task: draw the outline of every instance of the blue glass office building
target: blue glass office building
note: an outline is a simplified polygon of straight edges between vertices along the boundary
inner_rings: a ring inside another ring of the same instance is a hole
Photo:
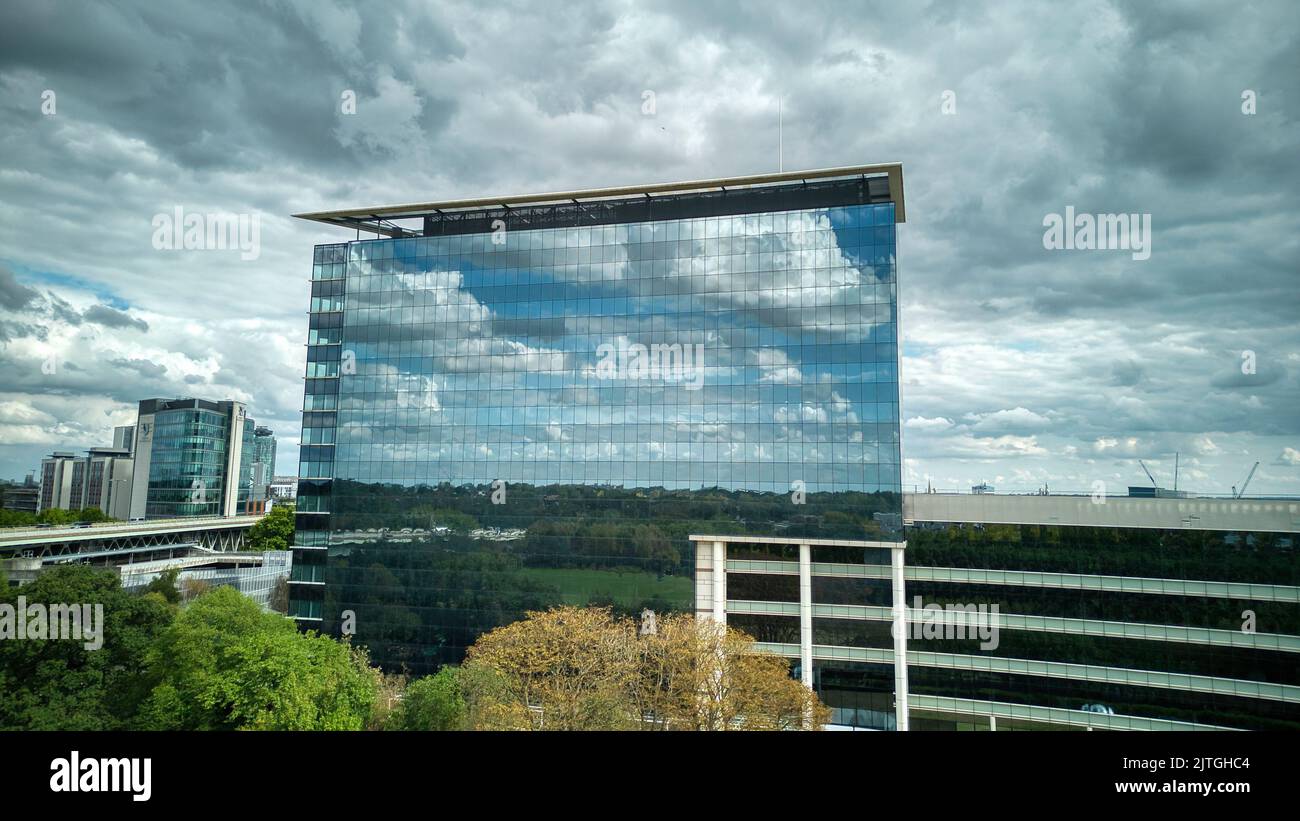
[[[480,633],[556,603],[607,604],[623,611],[692,609],[695,534],[869,540],[897,538],[901,520],[896,263],[896,224],[903,220],[901,166],[886,165],[301,215],[356,231],[358,240],[314,248],[291,611],[302,623],[332,633],[353,632],[379,662],[420,673],[457,660]],[[745,626],[764,639],[761,616]]]

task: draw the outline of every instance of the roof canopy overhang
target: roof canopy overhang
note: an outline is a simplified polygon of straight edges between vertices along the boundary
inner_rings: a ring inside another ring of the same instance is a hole
[[[450,212],[567,203],[585,202],[641,196],[652,197],[657,194],[678,194],[777,185],[818,180],[871,176],[887,176],[890,198],[895,206],[896,222],[905,222],[902,163],[884,163],[688,181],[442,201],[294,214],[295,217],[392,237],[419,236],[421,231],[397,225],[397,221]]]

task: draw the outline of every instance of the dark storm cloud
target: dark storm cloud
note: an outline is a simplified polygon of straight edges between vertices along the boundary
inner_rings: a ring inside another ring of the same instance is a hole
[[[167,371],[166,367],[155,363],[144,360],[115,359],[108,363],[121,368],[125,368],[134,371],[144,377],[154,377],[161,378],[167,376]]]
[[[54,320],[73,325],[81,325],[84,319],[81,313],[70,303],[52,292],[47,292],[47,312]]]
[[[38,296],[38,292],[34,289],[23,285],[17,281],[13,273],[0,265],[0,306],[11,311],[19,311],[25,307]]]
[[[1086,486],[1100,474],[1124,474],[1139,456],[1156,465],[1175,451],[1197,456],[1187,480],[1226,490],[1247,457],[1265,462],[1254,486],[1300,494],[1300,451],[1300,195],[1294,163],[1300,143],[1300,19],[1291,3],[899,3],[863,10],[830,0],[784,3],[389,3],[356,7],[328,2],[6,3],[0,14],[0,262],[0,376],[5,401],[31,407],[31,425],[0,429],[0,475],[20,475],[32,466],[4,450],[7,441],[94,445],[139,396],[181,393],[249,398],[255,416],[290,434],[298,427],[310,244],[353,236],[288,220],[287,214],[323,208],[678,179],[893,160],[905,163],[909,222],[899,228],[903,398],[912,481],[933,473],[939,486],[1003,474],[999,487]],[[164,252],[150,247],[150,219],[174,208],[261,216],[261,256],[249,263],[218,251]],[[1042,220],[1071,206],[1081,213],[1151,214],[1152,257],[1138,262],[1122,251],[1046,251]],[[758,325],[791,322],[789,305],[737,305]],[[508,337],[520,329],[494,316],[484,333]],[[784,110],[784,157],[777,160],[777,97]],[[342,91],[356,91],[357,114],[340,114]],[[43,280],[34,270],[75,277],[87,287]],[[57,115],[41,114],[42,91],[56,92]],[[1256,354],[1256,373],[1240,372],[1243,351]],[[40,370],[50,356],[68,363],[53,376]],[[955,92],[955,114],[941,113],[941,94]],[[652,116],[640,110],[647,89],[658,103]],[[1255,95],[1256,114],[1241,112],[1245,91]]]
[[[148,330],[148,323],[123,311],[104,304],[95,304],[82,311],[68,301],[51,291],[43,295],[35,289],[22,285],[9,270],[0,266],[0,306],[14,313],[23,313],[74,326],[88,323],[110,328],[129,328],[143,332]],[[48,335],[48,330],[35,325],[8,323],[7,330],[3,332],[7,337],[18,336],[29,336],[44,340]]]
[[[1138,384],[1144,376],[1144,369],[1141,364],[1133,359],[1120,362],[1116,362],[1112,367],[1112,384],[1117,386],[1130,387]]]
[[[1251,371],[1247,371],[1240,368],[1232,368],[1213,377],[1210,381],[1210,385],[1216,388],[1231,389],[1256,390],[1276,383],[1284,379],[1286,375],[1285,368],[1280,365],[1266,362],[1263,366]]]
[[[402,18],[392,6],[376,6],[363,16],[322,2],[223,4],[189,1],[164,4],[16,4],[6,8],[6,24],[0,31],[0,72],[18,69],[37,72],[46,79],[64,110],[138,138],[186,168],[209,171],[289,161],[315,167],[346,166],[355,169],[371,158],[363,148],[345,148],[334,136],[342,91],[353,90],[363,101],[357,112],[364,117],[366,97],[375,94],[377,76],[371,59],[395,58],[393,41],[403,30]],[[436,20],[422,19],[410,30],[428,54],[451,60],[464,52],[448,29]],[[451,101],[434,96],[427,101],[422,123],[434,128],[446,125]],[[400,82],[412,80],[401,61],[388,62]]]
[[[85,311],[83,315],[85,321],[111,328],[133,328],[143,332],[148,330],[148,323],[143,320],[133,318],[127,313],[105,305],[94,305]]]

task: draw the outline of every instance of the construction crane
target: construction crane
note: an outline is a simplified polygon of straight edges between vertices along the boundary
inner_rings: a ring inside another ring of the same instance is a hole
[[[1141,459],[1138,459],[1139,463],[1151,482],[1154,488],[1158,486],[1156,481]]]
[[[1240,491],[1239,492],[1235,486],[1233,488],[1233,499],[1240,499],[1246,491],[1247,487],[1260,463],[1259,461],[1256,461],[1242,484]]]

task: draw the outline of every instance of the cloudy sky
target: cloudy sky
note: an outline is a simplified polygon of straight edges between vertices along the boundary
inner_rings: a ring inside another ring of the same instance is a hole
[[[325,0],[177,3],[7,3],[0,11],[0,477],[21,478],[48,452],[110,443],[112,426],[132,422],[137,398],[184,395],[240,399],[281,438],[279,473],[295,470],[312,245],[348,236],[288,215],[329,208],[734,175],[777,170],[777,101],[783,106],[785,169],[903,161],[909,221],[899,229],[905,483],[960,489],[983,480],[1007,490],[1144,484],[1139,458],[1168,486],[1181,451],[1180,488],[1225,494],[1259,461],[1251,493],[1300,493],[1300,11],[1294,3],[911,4],[632,2],[334,4]],[[1079,213],[1151,215],[1150,259],[1122,250],[1046,250],[1043,219],[1070,207]],[[154,248],[156,216],[182,212],[257,215],[257,255]],[[345,92],[355,93],[356,113],[342,113]]]

